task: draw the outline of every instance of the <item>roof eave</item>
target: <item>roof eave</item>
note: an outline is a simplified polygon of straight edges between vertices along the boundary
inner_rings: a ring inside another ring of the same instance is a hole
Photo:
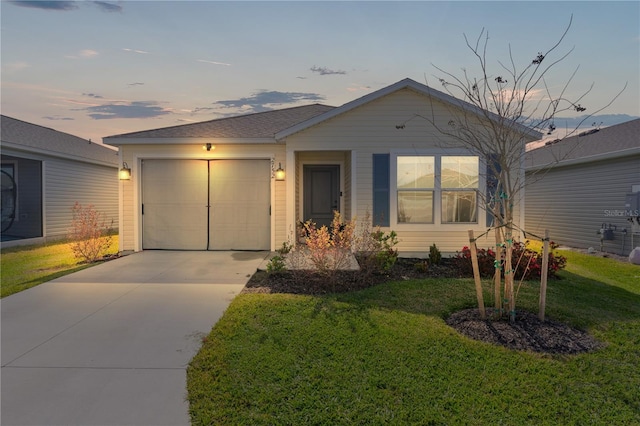
[[[104,137],[103,143],[111,146],[134,145],[199,145],[207,143],[222,145],[264,144],[274,144],[278,141],[271,137],[249,138],[232,138],[210,137],[202,137],[162,138],[140,138],[110,137]]]
[[[63,153],[34,147],[17,144],[5,141],[2,141],[3,154],[12,155],[4,150],[7,150],[30,154],[46,155],[45,156],[63,159],[104,166],[117,168],[118,164],[118,151],[112,149],[114,156],[114,161],[110,162],[94,158],[80,156],[67,153]]]

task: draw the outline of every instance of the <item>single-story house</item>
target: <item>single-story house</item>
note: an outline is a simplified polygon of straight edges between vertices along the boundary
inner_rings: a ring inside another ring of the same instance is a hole
[[[77,202],[84,206],[93,205],[97,211],[101,212],[110,225],[113,220],[113,228],[118,229],[118,153],[114,149],[65,133],[2,115],[1,120],[1,166],[2,186],[2,246],[38,243],[66,237],[71,226],[73,205]]]
[[[315,104],[106,137],[103,143],[119,147],[121,165],[131,170],[131,176],[121,187],[120,245],[122,251],[152,249],[216,250],[276,250],[286,241],[295,242],[297,223],[311,219],[319,225],[328,223],[336,209],[346,219],[371,217],[384,229],[398,232],[400,253],[425,253],[433,242],[445,253],[459,250],[468,243],[468,229],[481,233],[487,230],[487,215],[477,199],[486,189],[486,161],[445,137],[422,117],[434,117],[445,127],[452,118],[452,110],[483,119],[478,110],[464,102],[410,79],[405,79],[338,107]],[[527,142],[539,139],[541,135],[523,126],[518,128]],[[517,225],[522,226],[524,210],[517,206]],[[449,177],[443,185],[442,173]]]
[[[601,129],[593,129],[559,141],[551,141],[538,148],[528,151],[526,155],[526,230],[539,235],[548,229],[552,239],[560,244],[578,248],[592,248],[626,256],[632,249],[632,237],[634,246],[640,245],[640,227],[638,207],[631,204],[640,197],[640,118]]]

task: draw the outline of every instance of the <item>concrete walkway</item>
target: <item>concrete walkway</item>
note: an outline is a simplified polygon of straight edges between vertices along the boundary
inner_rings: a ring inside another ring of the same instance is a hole
[[[1,399],[0,424],[5,425],[188,425],[189,419],[186,398],[186,367],[201,345],[203,339],[269,252],[199,252],[145,251],[108,262],[49,282],[1,300]]]

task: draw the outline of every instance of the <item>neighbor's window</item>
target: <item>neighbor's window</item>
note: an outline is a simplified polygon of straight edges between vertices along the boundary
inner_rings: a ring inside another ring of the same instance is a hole
[[[433,223],[435,180],[435,157],[427,156],[399,156],[397,159],[397,199],[398,223]]]
[[[441,200],[442,214],[441,223],[473,223],[477,222],[477,193],[479,182],[479,161],[478,157],[470,156],[441,156]]]

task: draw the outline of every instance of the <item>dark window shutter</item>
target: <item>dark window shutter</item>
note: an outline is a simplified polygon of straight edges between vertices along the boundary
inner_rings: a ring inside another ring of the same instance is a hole
[[[390,154],[373,154],[373,226],[379,226],[386,227],[390,226]]]

